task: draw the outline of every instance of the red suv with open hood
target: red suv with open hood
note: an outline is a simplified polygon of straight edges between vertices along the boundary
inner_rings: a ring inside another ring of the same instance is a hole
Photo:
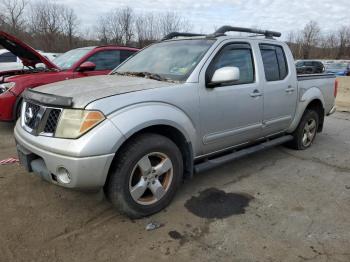
[[[4,32],[0,31],[0,45],[8,50],[20,58],[26,68],[19,70],[4,71],[0,73],[0,121],[12,121],[17,119],[20,111],[21,97],[21,93],[28,88],[34,88],[43,85],[65,80],[83,77],[107,74],[139,49],[116,46],[110,46],[88,47],[80,48],[69,51],[61,55],[52,62],[47,59],[32,48],[14,37]]]

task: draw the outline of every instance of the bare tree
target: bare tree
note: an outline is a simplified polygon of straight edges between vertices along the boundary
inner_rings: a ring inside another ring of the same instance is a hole
[[[40,47],[41,50],[44,46],[46,50],[65,51],[72,48],[74,43],[73,42],[78,25],[77,17],[72,9],[64,5],[58,4],[53,1],[49,0],[47,1],[36,1],[31,5],[30,20],[30,32],[33,37],[33,41],[35,45]]]
[[[338,29],[337,33],[339,46],[338,47],[338,51],[336,55],[336,59],[338,59],[342,58],[345,54],[346,50],[349,45],[350,41],[350,31],[349,27],[343,26],[342,27]]]
[[[160,31],[162,35],[165,35],[175,31],[188,31],[191,27],[190,22],[179,15],[175,12],[167,12],[167,13],[159,15],[159,21]]]
[[[0,16],[0,25],[2,24],[3,28],[5,25],[7,30],[8,31],[13,34],[17,34],[22,31],[24,30],[25,24],[24,12],[28,2],[27,0],[1,0],[0,5],[0,6],[3,11],[3,12]]]
[[[135,26],[136,30],[138,43],[141,48],[147,45],[160,39],[170,32],[179,31],[183,31],[185,32],[190,30],[191,26],[188,20],[185,19],[176,13],[174,12],[169,12],[165,13],[157,13],[145,14],[138,16],[135,22]]]
[[[160,30],[159,29],[159,25],[157,17],[153,14],[144,14],[137,17],[137,18],[135,22],[135,26],[137,37],[137,41],[139,45],[139,47],[143,47],[148,45],[156,41],[161,38]]]
[[[303,58],[306,59],[310,58],[312,47],[316,46],[320,36],[320,28],[317,23],[318,22],[312,21],[310,21],[304,28],[302,32],[303,39],[302,40]]]
[[[134,35],[134,15],[133,10],[129,7],[127,7],[122,9],[118,12],[120,28],[122,33],[123,43],[124,45],[128,45],[131,41],[131,40]]]
[[[78,27],[78,19],[73,9],[66,7],[64,7],[63,16],[63,31],[65,35],[66,35],[68,39],[69,48],[70,50],[73,46],[73,40]]]

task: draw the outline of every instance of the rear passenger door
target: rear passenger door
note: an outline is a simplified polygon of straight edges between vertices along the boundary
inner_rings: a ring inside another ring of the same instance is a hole
[[[265,80],[264,87],[264,98],[263,131],[263,135],[269,135],[286,130],[290,125],[294,117],[296,108],[297,98],[297,81],[293,71],[289,68],[286,55],[282,46],[273,44],[264,44],[259,45],[260,50],[263,63]]]

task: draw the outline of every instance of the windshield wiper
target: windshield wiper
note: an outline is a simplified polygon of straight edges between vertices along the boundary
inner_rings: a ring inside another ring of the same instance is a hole
[[[158,74],[147,72],[115,72],[112,74],[116,74],[125,76],[129,76],[142,77],[159,81],[176,82],[172,80],[161,76]]]

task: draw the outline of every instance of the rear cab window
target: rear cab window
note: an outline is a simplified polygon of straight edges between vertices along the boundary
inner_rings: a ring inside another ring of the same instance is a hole
[[[283,49],[282,46],[270,44],[259,44],[259,46],[263,62],[265,74],[266,81],[278,81],[282,80],[286,78],[288,74],[288,66],[286,57]]]

